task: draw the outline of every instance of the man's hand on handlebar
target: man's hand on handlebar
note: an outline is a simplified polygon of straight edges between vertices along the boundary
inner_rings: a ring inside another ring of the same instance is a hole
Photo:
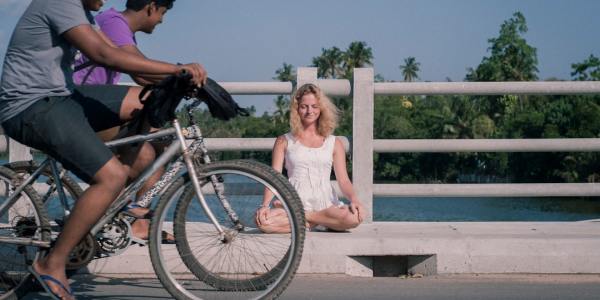
[[[187,72],[192,75],[192,81],[195,85],[200,86],[204,85],[206,83],[207,73],[203,66],[197,63],[190,63],[192,64],[187,64],[181,65],[178,71],[178,75],[179,74],[184,70]]]

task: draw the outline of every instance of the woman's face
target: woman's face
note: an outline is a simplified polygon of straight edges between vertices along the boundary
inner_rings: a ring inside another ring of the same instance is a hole
[[[84,7],[86,10],[95,11],[99,11],[104,4],[105,2],[105,0],[82,0],[82,3]]]
[[[321,112],[319,100],[317,98],[314,94],[306,94],[300,99],[298,107],[298,113],[303,124],[305,125],[313,123],[318,121]]]

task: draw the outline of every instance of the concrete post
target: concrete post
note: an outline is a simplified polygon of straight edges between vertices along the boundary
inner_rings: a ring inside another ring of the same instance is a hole
[[[23,145],[5,135],[6,140],[7,138],[8,150],[8,154],[9,162],[21,161],[26,160],[31,160],[32,158],[31,152],[29,147]]]
[[[318,80],[318,68],[306,67],[301,67],[297,69],[297,87],[299,87],[305,84],[310,83],[316,84]]]
[[[30,148],[11,139],[7,135],[3,135],[6,140],[8,153],[9,162],[13,162],[27,160],[31,160],[32,158]],[[30,202],[23,198],[21,198],[8,210],[8,215],[11,220],[19,216],[29,216],[29,212],[33,211],[30,206]]]
[[[373,220],[373,162],[374,156],[373,152],[374,124],[374,70],[371,68],[354,68],[354,74],[353,97],[353,121],[352,154],[352,165],[353,183],[355,191],[367,210],[365,217],[365,222],[370,224]]]

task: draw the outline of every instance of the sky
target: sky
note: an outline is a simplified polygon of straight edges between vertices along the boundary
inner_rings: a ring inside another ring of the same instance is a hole
[[[488,53],[488,38],[497,37],[501,24],[519,10],[526,17],[529,31],[524,35],[529,44],[537,48],[539,75],[541,79],[551,78],[570,79],[571,64],[581,62],[592,54],[600,57],[600,0],[353,0],[215,0],[211,1],[191,0],[178,0],[152,35],[137,33],[138,46],[147,57],[172,62],[200,62],[207,68],[209,76],[219,81],[272,81],[276,71],[285,62],[296,67],[309,66],[313,57],[320,55],[321,49],[336,46],[343,50],[353,41],[364,41],[373,49],[375,73],[380,74],[387,80],[403,80],[399,67],[406,57],[413,56],[420,64],[420,80],[425,81],[463,81],[467,68],[475,68]],[[0,58],[3,58],[13,28],[30,0],[0,0]],[[255,104],[259,110],[272,110],[272,96],[243,97],[242,104]],[[123,10],[125,1],[108,0],[103,9],[111,7]]]

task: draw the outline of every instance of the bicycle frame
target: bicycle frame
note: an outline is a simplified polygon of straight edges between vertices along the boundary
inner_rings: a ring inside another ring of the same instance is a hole
[[[141,201],[141,206],[147,207],[152,199],[172,183],[174,178],[185,166],[189,175],[198,199],[207,216],[224,241],[226,237],[225,232],[210,209],[202,192],[193,157],[194,153],[200,152],[205,163],[210,163],[210,159],[199,127],[195,124],[182,130],[178,120],[174,118],[172,122],[174,127],[156,132],[128,137],[108,142],[106,145],[111,148],[124,145],[153,140],[172,136],[176,137],[161,155],[135,180],[130,184],[124,190],[110,206],[102,217],[90,231],[91,235],[96,235],[107,224],[127,205],[135,194],[152,174],[179,156],[153,187],[145,193]],[[25,180],[16,184],[16,188],[0,208],[0,215],[5,214],[8,208],[12,206],[17,201],[17,197],[25,187],[33,183],[42,173],[44,169],[50,166],[62,205],[65,207],[65,211],[68,215],[66,196],[62,187],[60,172],[56,161],[48,156],[37,169]],[[234,224],[240,225],[239,219],[218,187],[218,178],[211,176],[210,178],[218,197]],[[37,246],[50,247],[46,243]],[[187,140],[192,140],[191,144],[187,146]],[[13,243],[19,243],[15,239]]]

